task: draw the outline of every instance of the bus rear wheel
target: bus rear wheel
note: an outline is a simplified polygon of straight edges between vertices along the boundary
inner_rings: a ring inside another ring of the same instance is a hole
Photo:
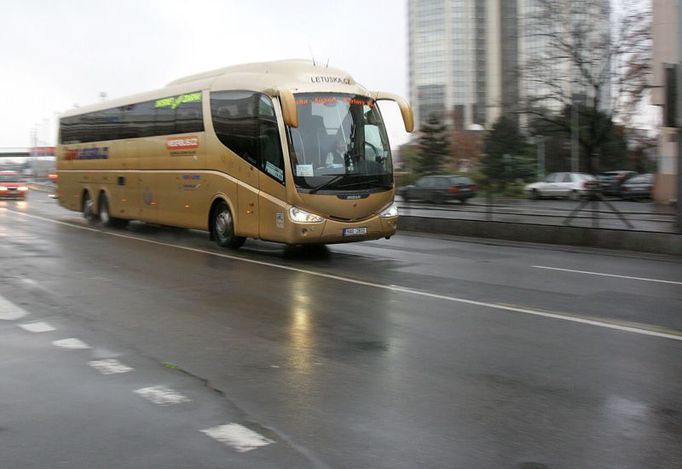
[[[94,203],[91,197],[89,192],[85,191],[83,195],[82,204],[82,209],[83,217],[90,223],[96,220],[96,216],[94,210]]]
[[[105,193],[101,193],[99,197],[98,206],[99,218],[102,224],[107,227],[114,228],[124,228],[128,224],[128,220],[114,217],[111,216],[107,197]]]
[[[215,208],[213,212],[211,225],[213,237],[219,246],[234,249],[240,248],[245,243],[245,239],[246,238],[234,235],[234,222],[233,217],[229,208],[225,202],[220,202]]]

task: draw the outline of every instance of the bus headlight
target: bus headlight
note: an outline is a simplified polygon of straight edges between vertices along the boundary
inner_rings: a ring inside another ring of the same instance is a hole
[[[289,216],[292,221],[296,223],[321,223],[325,220],[321,216],[315,215],[292,206],[289,210]]]
[[[21,186],[16,190],[21,191],[27,191],[30,189],[26,186]]]
[[[390,206],[385,209],[380,213],[380,217],[385,218],[390,218],[397,217],[398,215],[398,206],[394,203],[393,202]]]
[[[0,191],[7,191],[7,187],[3,186],[0,186]]]

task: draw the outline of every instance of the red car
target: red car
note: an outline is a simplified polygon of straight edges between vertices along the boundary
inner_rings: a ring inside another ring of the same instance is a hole
[[[29,189],[25,183],[21,181],[19,174],[13,171],[0,171],[0,199],[25,199]]]

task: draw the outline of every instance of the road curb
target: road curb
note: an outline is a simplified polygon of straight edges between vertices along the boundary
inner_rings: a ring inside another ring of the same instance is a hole
[[[399,230],[452,235],[537,243],[569,245],[676,255],[682,255],[682,234],[610,229],[599,229],[580,227],[490,221],[447,219],[401,215],[398,224]]]

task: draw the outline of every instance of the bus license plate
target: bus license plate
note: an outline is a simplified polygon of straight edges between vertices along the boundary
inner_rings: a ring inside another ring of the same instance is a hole
[[[343,235],[344,237],[351,236],[366,235],[367,233],[367,228],[365,227],[359,227],[355,228],[347,228],[343,229]]]

